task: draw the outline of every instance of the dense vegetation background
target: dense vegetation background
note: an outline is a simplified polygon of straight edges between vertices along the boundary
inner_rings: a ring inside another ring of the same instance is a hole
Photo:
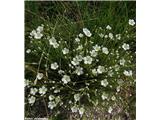
[[[47,25],[54,28],[56,24],[56,28],[54,32],[55,36],[57,36],[61,34],[64,38],[68,36],[73,36],[69,34],[77,34],[83,28],[87,26],[87,27],[91,29],[95,29],[100,26],[104,27],[103,26],[108,24],[112,26],[114,29],[113,33],[120,33],[122,34],[126,32],[126,22],[127,24],[129,19],[136,19],[136,2],[122,1],[117,2],[111,1],[100,1],[98,2],[94,1],[84,2],[86,1],[81,2],[77,2],[51,1],[46,2],[42,1],[37,2],[31,1],[25,1],[25,49],[30,48],[30,43],[29,45],[30,40],[28,37],[31,31],[38,26],[42,24]],[[134,120],[135,118],[135,84],[132,86],[128,86],[126,85],[124,92],[124,94],[132,94],[132,97],[128,98],[127,97],[126,109],[126,113],[124,112],[121,118],[123,120]],[[25,116],[28,117],[46,117],[45,106],[44,102],[43,101],[38,103],[33,107],[25,106]],[[31,61],[39,61],[39,54],[29,55],[25,53],[25,65],[29,65],[27,63]],[[32,67],[26,68],[25,73],[25,78],[32,78],[31,74],[37,67],[36,65],[34,69],[33,65]],[[60,115],[51,119],[60,120],[67,119],[66,115]],[[134,54],[135,52],[136,47],[135,45],[135,41],[133,44],[131,41],[131,50]],[[135,64],[135,55],[133,55],[134,59],[132,62]],[[28,91],[27,89],[26,89],[25,90],[26,95]],[[116,44],[111,47],[117,47]],[[50,116],[52,116],[52,112],[50,112]],[[135,74],[135,68],[134,70],[134,76]],[[135,32],[135,30],[131,32]]]

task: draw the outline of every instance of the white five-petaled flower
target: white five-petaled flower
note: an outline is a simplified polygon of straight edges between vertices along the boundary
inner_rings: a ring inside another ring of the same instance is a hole
[[[37,32],[34,37],[36,39],[42,39],[40,38],[44,35],[41,33]]]
[[[74,97],[74,99],[76,102],[80,100],[80,94],[75,94]]]
[[[27,53],[29,54],[31,51],[31,49],[27,49],[26,52]]]
[[[38,26],[36,30],[38,31],[36,32],[40,32],[39,33],[43,31],[43,26]]]
[[[59,70],[58,72],[59,74],[63,74],[66,73],[62,70]]]
[[[58,62],[55,62],[51,64],[51,69],[55,70],[59,67],[57,63]]]
[[[123,67],[125,63],[125,59],[124,58],[120,60],[120,65],[123,65]]]
[[[79,60],[77,58],[73,58],[73,60],[71,62],[74,66],[79,65]]]
[[[105,87],[109,84],[108,83],[107,79],[105,79],[101,81],[101,85]]]
[[[108,33],[110,34],[108,35],[110,39],[113,39],[113,34],[112,33]]]
[[[78,107],[77,106],[73,106],[72,108],[71,106],[71,111],[74,113],[78,111]]]
[[[92,34],[91,33],[87,28],[83,28],[83,30],[84,34],[88,37],[91,37]]]
[[[49,99],[51,101],[55,99],[55,96],[51,95],[50,94]]]
[[[96,51],[95,50],[91,50],[93,51],[90,51],[90,53],[92,57],[96,57],[98,55]]]
[[[91,64],[93,60],[92,58],[93,57],[88,56],[84,57],[84,63],[87,64]]]
[[[28,80],[26,80],[24,81],[25,87],[28,86],[29,86],[30,81]]]
[[[81,34],[80,32],[79,37],[82,38],[83,36],[82,32]]]
[[[69,53],[69,49],[65,48],[62,50],[63,54],[68,54]]]
[[[107,94],[104,92],[103,91],[101,98],[102,96],[102,100],[104,100],[108,98],[108,94]]]
[[[80,42],[80,40],[78,37],[76,38],[75,39],[76,42]]]
[[[29,104],[31,104],[35,103],[36,98],[33,96],[32,96],[29,98],[28,99]]]
[[[130,48],[129,44],[124,43],[122,46],[123,49],[125,50],[129,50]]]
[[[32,31],[30,34],[30,35],[36,39],[42,39],[40,38],[44,35],[41,33],[43,30],[43,26],[38,26],[38,28],[37,29]]]
[[[49,38],[49,44],[53,46],[54,48],[58,48],[59,46],[59,45],[54,37],[53,36],[50,40]]]
[[[55,106],[56,108],[56,104],[55,101],[50,101],[48,104],[48,108],[53,109]]]
[[[30,90],[30,94],[35,95],[38,91],[38,89],[36,88],[31,88]]]
[[[102,74],[104,71],[105,73],[105,67],[103,66],[98,66],[97,71],[97,73]]]
[[[37,75],[37,79],[39,79],[39,80],[43,78],[44,74],[43,76],[43,73],[38,73]]]
[[[116,37],[119,41],[121,38],[121,34],[117,34]]]
[[[123,73],[125,76],[132,76],[132,70],[126,71],[125,69]]]
[[[39,88],[39,92],[41,95],[42,96],[47,92],[47,88],[45,86],[41,86],[43,87]]]
[[[93,46],[93,49],[96,51],[98,51],[102,48],[96,44],[97,45]]]
[[[105,36],[103,35],[105,34],[101,33],[98,35],[102,38]]]
[[[113,107],[109,107],[108,112],[109,113],[111,113],[113,109],[111,108]]]
[[[96,69],[92,69],[92,73],[93,75],[97,75],[97,70]]]
[[[59,93],[61,91],[59,89],[55,89],[54,92],[55,93]]]
[[[85,110],[82,106],[79,110],[80,117],[81,116],[82,116]]]
[[[66,84],[71,81],[70,76],[66,75],[64,75],[62,79],[63,83]]]
[[[77,50],[82,50],[83,48],[82,44],[81,46],[80,44],[77,48]]]
[[[108,48],[104,47],[103,46],[102,51],[103,53],[107,55],[109,53]]]
[[[134,26],[135,25],[135,21],[133,19],[129,19],[129,25]]]
[[[113,95],[111,98],[113,101],[116,100],[116,97]]]
[[[77,67],[75,71],[76,74],[79,75],[83,74],[83,68],[81,67]]]
[[[80,63],[83,59],[82,55],[76,55],[75,59],[76,58]]]
[[[105,35],[104,38],[108,38],[108,35]]]
[[[106,29],[109,30],[111,30],[112,29],[110,25],[107,25]]]

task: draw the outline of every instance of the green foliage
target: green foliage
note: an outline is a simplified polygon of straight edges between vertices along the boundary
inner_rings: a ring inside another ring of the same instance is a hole
[[[85,107],[85,112],[81,119],[94,119],[95,116],[101,119],[126,119],[124,118],[135,119],[135,71],[135,52],[136,46],[135,35],[136,29],[134,25],[133,26],[128,24],[130,19],[136,19],[135,2],[127,1],[123,2],[103,1],[95,2],[97,1],[76,1],[72,2],[56,1],[43,1],[39,2],[29,1],[25,1],[25,51],[30,50],[32,52],[25,52],[25,78],[30,84],[25,86],[25,117],[49,117],[54,120],[74,119],[79,119],[80,117],[79,113],[71,114],[71,108],[76,104],[78,108]],[[86,57],[96,44],[100,46],[101,50],[95,59],[93,56],[94,62],[91,64],[86,64],[81,61],[79,66],[83,68],[83,74],[80,76],[74,73],[75,67],[71,62],[75,56],[80,54],[84,57]],[[43,37],[36,39],[30,33],[39,26],[44,26],[42,31]],[[51,94],[55,96],[54,100],[57,101],[60,95],[60,102],[58,102],[55,108],[49,110],[48,105],[50,101],[48,98]],[[66,74],[70,76],[71,81],[65,84],[61,81],[64,76],[58,73],[59,69],[63,70]],[[38,92],[34,95],[30,93],[32,87],[38,90],[44,86],[47,88],[46,94],[42,95]],[[95,75],[91,72],[95,67],[97,70],[100,65],[105,67],[107,70],[101,74]],[[56,40],[60,47],[54,48],[49,41],[53,36]],[[92,37],[87,37],[82,28],[87,28],[92,33]],[[28,103],[28,99],[32,96],[36,97],[35,103],[32,105]],[[51,64],[57,61],[59,68],[55,70],[51,69]],[[114,39],[102,37],[99,34],[108,35],[112,32]],[[124,73],[125,69],[127,71],[131,70],[134,74],[131,76],[125,76]],[[80,94],[80,100],[76,103],[73,96],[76,94]],[[78,37],[79,33],[83,33],[83,36],[78,43],[74,39]],[[101,80],[107,79],[108,83],[107,87],[102,86]],[[103,47],[107,47],[109,52],[106,56],[102,50]],[[38,73],[43,73],[42,79],[36,81]],[[102,94],[106,91],[108,99],[102,100]],[[129,50],[124,50],[122,47],[125,43],[129,45]],[[65,48],[69,49],[69,53],[64,55],[62,51]],[[125,59],[125,65],[119,65],[119,60]],[[54,87],[61,92],[58,93],[54,93],[54,89],[50,89]],[[113,29],[107,31],[106,27],[109,24]],[[107,111],[110,107],[114,108],[111,114]],[[98,116],[101,111],[105,112],[106,117],[102,115]],[[76,50],[80,45],[84,46],[82,50]],[[120,34],[121,36],[120,40],[115,36]],[[117,100],[112,100],[114,95]],[[120,93],[116,89],[120,87]],[[70,63],[74,68],[69,67]],[[73,101],[70,105],[69,101]],[[94,116],[94,113],[99,114]]]

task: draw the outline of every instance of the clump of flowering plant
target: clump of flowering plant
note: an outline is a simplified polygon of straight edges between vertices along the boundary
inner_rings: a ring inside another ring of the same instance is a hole
[[[26,92],[25,99],[26,105],[33,106],[44,100],[45,104],[46,111],[49,111],[55,115],[59,113],[61,109],[74,113],[78,113],[81,117],[84,115],[88,115],[88,110],[91,108],[100,108],[106,112],[111,115],[125,111],[128,101],[128,97],[133,96],[130,92],[135,83],[135,33],[130,34],[130,30],[134,29],[135,23],[134,19],[129,19],[127,25],[128,23],[127,29],[125,33],[115,33],[111,25],[107,25],[102,27],[97,27],[93,29],[86,26],[79,31],[77,31],[77,34],[73,34],[72,37],[64,38],[63,33],[58,35],[54,34],[55,29],[51,33],[50,29],[51,29],[49,25],[41,25],[31,31],[30,35],[28,36],[30,39],[30,48],[27,48],[26,51],[27,56],[33,57],[37,57],[37,61],[26,61],[26,75],[25,86]]]

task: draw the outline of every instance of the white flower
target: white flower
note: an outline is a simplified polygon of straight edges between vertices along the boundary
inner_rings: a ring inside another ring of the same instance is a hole
[[[82,106],[79,110],[80,117],[81,116],[82,116],[85,110]]]
[[[75,71],[77,75],[79,75],[83,74],[83,68],[81,67],[77,67]]]
[[[110,34],[108,35],[110,39],[113,39],[113,34],[112,33],[108,33]]]
[[[37,79],[39,79],[39,80],[43,78],[44,74],[43,76],[43,73],[38,73],[37,75]]]
[[[48,104],[48,108],[53,109],[55,106],[56,108],[56,103],[54,101],[50,101]]]
[[[97,70],[96,69],[92,69],[92,71],[93,75],[97,75]]]
[[[112,70],[110,70],[109,69],[108,74],[111,78],[113,75],[114,74]]]
[[[59,67],[57,63],[58,62],[55,62],[51,64],[51,69],[55,70]]]
[[[80,42],[80,39],[79,38],[75,38],[76,43],[77,42]]]
[[[31,96],[28,100],[29,104],[31,104],[35,103],[36,98],[33,96]]]
[[[109,53],[108,48],[104,47],[103,46],[102,51],[103,53],[107,55]]]
[[[76,94],[75,93],[74,98],[76,102],[80,100],[80,94]]]
[[[83,36],[82,32],[81,34],[80,32],[79,37],[82,38]]]
[[[52,95],[50,95],[49,98],[50,101],[54,100],[56,98]]]
[[[58,46],[60,45],[56,42],[57,43],[53,43],[53,47],[56,48],[60,47]]]
[[[92,58],[93,57],[88,56],[84,57],[84,63],[87,64],[91,64],[93,60]]]
[[[103,35],[105,34],[101,33],[98,35],[102,38],[105,36]]]
[[[45,94],[47,92],[47,88],[45,86],[41,86],[43,87],[39,88],[39,92],[41,95],[41,96]]]
[[[40,32],[39,33],[43,31],[43,26],[38,26],[36,30],[38,31],[36,32]]]
[[[30,90],[30,94],[35,95],[38,91],[38,89],[36,88],[31,88]]]
[[[33,31],[29,34],[32,36],[35,36],[36,32],[36,30],[31,30]]]
[[[124,59],[123,59],[120,60],[120,65],[123,65],[124,67],[125,61]]]
[[[132,70],[126,71],[126,70],[122,73],[126,76],[132,76]]]
[[[49,38],[49,44],[52,45],[57,42],[55,38],[53,36],[50,40]]]
[[[108,112],[109,113],[111,113],[113,109],[111,108],[113,107],[109,107]]]
[[[133,19],[129,19],[129,25],[134,26],[135,25],[135,21]]]
[[[60,74],[64,74],[64,71],[63,70],[59,70],[58,73]]]
[[[28,80],[26,80],[24,81],[25,87],[28,86],[29,86],[29,82],[31,81]]]
[[[82,50],[83,48],[82,44],[81,46],[80,44],[77,48],[77,50]]]
[[[105,67],[103,66],[98,66],[97,73],[102,74],[104,71],[105,73]]]
[[[44,35],[41,33],[43,31],[41,26],[40,25],[37,29],[37,30],[38,31],[34,30],[29,34],[36,39],[42,39],[40,38]]]
[[[69,53],[69,49],[65,48],[62,50],[63,54],[68,54]]]
[[[104,38],[108,38],[108,35],[105,35]]]
[[[104,100],[108,98],[108,94],[107,94],[104,92],[103,91],[101,98],[102,96],[102,100]]]
[[[54,37],[53,36],[50,40],[49,38],[49,44],[53,46],[54,48],[58,48],[59,46],[59,45]]]
[[[117,98],[113,95],[111,98],[113,101]]]
[[[96,57],[98,55],[96,51],[95,50],[91,50],[93,51],[90,51],[90,53],[92,57]]]
[[[78,111],[78,110],[77,106],[73,106],[72,108],[71,106],[71,111],[74,113]]]
[[[83,30],[84,34],[88,37],[91,37],[92,34],[91,33],[87,28],[83,28]]]
[[[76,55],[75,59],[76,58],[80,63],[83,59],[82,55]]]
[[[55,99],[55,103],[58,104],[61,100],[60,96],[57,96]]]
[[[62,79],[63,83],[66,84],[71,81],[70,76],[66,75],[64,75]]]
[[[54,90],[54,93],[59,93],[60,91],[61,90],[58,89]]]
[[[121,38],[121,34],[117,34],[116,37],[119,41]]]
[[[31,49],[27,49],[26,52],[27,53],[29,54],[31,51]]]
[[[73,60],[71,62],[74,66],[79,65],[79,60],[77,58],[73,58]]]
[[[129,44],[124,43],[122,46],[123,49],[125,50],[129,50],[130,48]]]
[[[40,38],[44,35],[39,32],[37,32],[34,36],[35,39],[42,39]]]
[[[95,51],[98,51],[102,48],[96,44],[94,47],[93,45],[93,47]]]
[[[112,29],[110,25],[107,25],[106,29],[109,30],[111,30]]]
[[[101,85],[105,87],[109,84],[108,83],[107,79],[105,79],[101,81]]]

